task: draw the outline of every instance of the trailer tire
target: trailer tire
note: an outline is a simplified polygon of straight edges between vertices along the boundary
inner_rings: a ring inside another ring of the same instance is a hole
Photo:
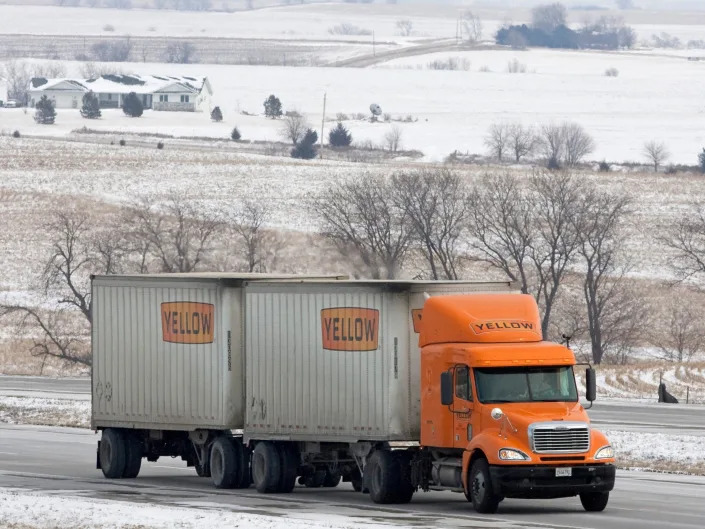
[[[580,500],[586,512],[601,512],[606,508],[609,498],[609,492],[589,492],[580,494]]]
[[[233,488],[237,482],[239,462],[234,442],[232,438],[224,436],[220,436],[215,439],[211,448],[210,459],[210,467],[212,480],[216,488],[223,489]]]
[[[295,487],[299,464],[299,455],[296,447],[289,443],[281,443],[277,446],[280,456],[281,467],[280,474],[280,478],[277,492],[282,493],[291,493]]]
[[[321,486],[328,488],[333,488],[338,486],[342,478],[342,476],[339,470],[332,471],[329,469],[327,469]]]
[[[379,504],[389,504],[396,503],[399,484],[399,461],[389,450],[376,450],[370,457],[365,468],[364,484],[369,488],[369,493],[373,502]]]
[[[252,459],[252,476],[255,485],[259,493],[272,493],[277,492],[279,485],[281,474],[281,462],[279,452],[273,442],[264,441],[257,444],[253,452]]]
[[[412,457],[409,452],[402,451],[393,453],[398,462],[399,468],[399,483],[397,491],[395,503],[405,504],[410,502],[415,491],[415,488],[412,483],[411,470],[411,461]]]
[[[108,428],[103,430],[99,447],[99,456],[101,469],[105,477],[111,479],[117,479],[122,478],[125,472],[126,464],[126,451],[124,434],[120,430],[112,428]]]
[[[143,454],[143,443],[139,436],[133,432],[124,432],[125,442],[125,456],[126,464],[122,478],[132,479],[137,477],[140,471]]]
[[[239,440],[236,441],[236,446],[239,447],[238,453],[239,459],[239,479],[235,486],[235,487],[240,489],[249,488],[252,482],[251,467],[251,450]]]
[[[489,470],[489,466],[487,460],[483,458],[479,458],[472,463],[470,474],[468,478],[469,498],[476,512],[484,514],[492,514],[496,512],[502,498],[493,491]]]
[[[210,467],[209,463],[204,463],[206,464],[202,465],[201,464],[197,462],[194,464],[196,471],[197,475],[200,477],[211,477],[211,474]]]

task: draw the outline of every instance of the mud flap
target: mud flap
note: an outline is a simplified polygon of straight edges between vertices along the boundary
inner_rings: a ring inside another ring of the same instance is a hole
[[[100,461],[100,445],[101,441],[99,441],[97,442],[96,461],[96,469],[101,470],[102,470],[101,464]]]

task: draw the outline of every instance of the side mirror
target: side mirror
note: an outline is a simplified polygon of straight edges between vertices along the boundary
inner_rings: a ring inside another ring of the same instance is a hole
[[[591,402],[596,401],[596,374],[594,368],[586,368],[586,399]]]
[[[441,401],[442,405],[447,406],[451,405],[453,402],[453,383],[452,372],[445,372],[441,373]]]

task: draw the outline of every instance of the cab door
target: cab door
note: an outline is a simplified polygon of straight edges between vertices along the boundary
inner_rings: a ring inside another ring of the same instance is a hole
[[[453,447],[465,449],[472,436],[472,424],[474,404],[470,376],[470,368],[466,365],[456,365],[453,370],[454,374],[454,403],[453,407],[454,423]]]

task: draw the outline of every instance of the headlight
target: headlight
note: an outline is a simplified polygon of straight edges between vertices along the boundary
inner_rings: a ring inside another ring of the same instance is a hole
[[[615,457],[613,448],[609,445],[599,449],[595,454],[594,459],[610,459]]]
[[[519,450],[508,448],[500,449],[498,454],[500,460],[521,461],[525,461],[530,459],[528,455]]]

